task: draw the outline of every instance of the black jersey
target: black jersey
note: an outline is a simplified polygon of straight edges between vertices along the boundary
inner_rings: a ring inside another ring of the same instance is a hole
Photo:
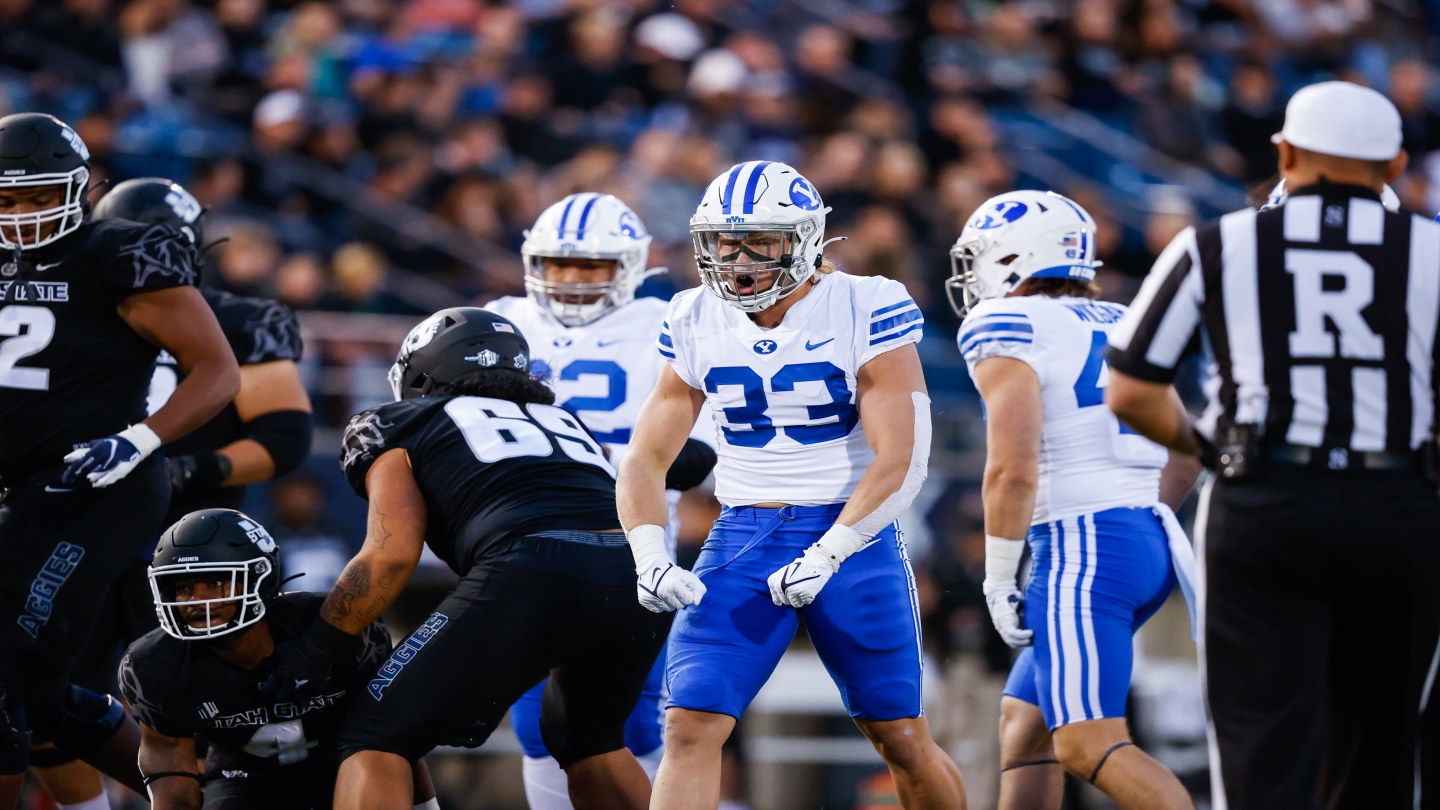
[[[595,439],[575,415],[552,405],[527,404],[489,398],[434,396],[391,403],[353,417],[344,433],[342,470],[356,493],[366,497],[366,476],[376,457],[393,448],[405,448],[428,510],[427,545],[456,572],[463,575],[470,570],[483,552],[508,537],[556,529],[604,530],[620,528],[615,499],[614,472]]]
[[[335,741],[354,695],[363,689],[392,650],[389,637],[381,622],[373,623],[348,649],[338,654],[323,693],[304,704],[276,703],[259,691],[286,647],[317,619],[325,595],[289,592],[268,605],[265,617],[278,650],[255,671],[240,670],[219,659],[206,641],[182,641],[155,629],[130,646],[120,664],[119,678],[122,691],[138,721],[160,733],[174,738],[201,737],[210,744],[206,773],[214,779],[223,771],[242,771],[254,778],[279,778],[301,785],[316,779],[331,779],[337,766]]]
[[[146,416],[146,394],[158,349],[135,332],[117,313],[117,306],[130,295],[196,283],[195,250],[185,235],[165,225],[144,225],[118,220],[83,224],[77,231],[47,246],[24,252],[18,266],[12,257],[0,256],[0,369],[0,477],[13,477],[44,466],[59,466],[72,447],[118,432]]]

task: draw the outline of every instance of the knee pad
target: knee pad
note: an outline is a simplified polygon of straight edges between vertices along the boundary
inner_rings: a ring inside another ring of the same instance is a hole
[[[59,703],[32,707],[29,713],[31,723],[38,739],[52,742],[69,753],[82,758],[99,748],[115,734],[124,722],[126,715],[122,704],[112,696],[94,692],[71,684]]]

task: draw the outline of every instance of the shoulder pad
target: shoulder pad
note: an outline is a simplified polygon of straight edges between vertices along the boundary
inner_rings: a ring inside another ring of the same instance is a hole
[[[398,446],[401,441],[425,423],[426,419],[433,407],[444,402],[446,398],[427,397],[390,403],[354,416],[347,425],[342,441],[341,456],[342,471],[353,489],[362,497],[367,497],[365,479],[371,465],[384,452]]]
[[[290,308],[274,300],[239,296],[221,291],[205,290],[204,295],[216,316],[240,365],[249,365],[283,360],[300,361],[303,351],[299,322]]]

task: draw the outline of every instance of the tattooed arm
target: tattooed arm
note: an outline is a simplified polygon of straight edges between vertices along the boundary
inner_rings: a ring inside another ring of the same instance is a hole
[[[402,591],[419,560],[423,549],[427,518],[426,507],[411,469],[407,452],[399,448],[384,452],[371,466],[366,479],[369,501],[367,536],[362,549],[349,563],[322,607],[321,616],[326,622],[351,635],[357,635],[374,622]]]

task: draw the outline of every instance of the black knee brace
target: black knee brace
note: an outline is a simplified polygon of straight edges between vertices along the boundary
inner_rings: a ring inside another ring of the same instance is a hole
[[[122,704],[112,696],[97,693],[72,684],[64,691],[60,702],[37,706],[30,706],[28,714],[37,739],[52,742],[68,753],[83,758],[107,742],[125,722],[125,712]]]

